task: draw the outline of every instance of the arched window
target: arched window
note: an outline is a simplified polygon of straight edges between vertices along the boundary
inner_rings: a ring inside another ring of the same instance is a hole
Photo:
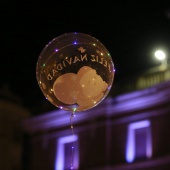
[[[128,127],[127,137],[126,150],[126,161],[129,163],[133,162],[133,161],[142,159],[149,158],[152,156],[152,142],[150,121],[148,120],[144,120],[142,121],[134,122],[129,124]]]
[[[56,160],[55,163],[55,170],[60,170],[71,169],[72,164],[74,168],[74,170],[78,169],[79,164],[79,160],[78,145],[78,136],[76,135],[72,135],[68,136],[60,137],[57,142]]]

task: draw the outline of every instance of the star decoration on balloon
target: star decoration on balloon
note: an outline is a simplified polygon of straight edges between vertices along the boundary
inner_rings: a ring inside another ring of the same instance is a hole
[[[82,53],[83,53],[87,50],[82,47],[79,47],[78,50]]]

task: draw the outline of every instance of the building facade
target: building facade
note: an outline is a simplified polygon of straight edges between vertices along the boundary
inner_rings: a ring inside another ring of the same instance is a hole
[[[0,90],[0,169],[5,170],[22,170],[23,165],[22,164],[23,154],[23,150],[22,121],[30,117],[31,113],[22,105],[22,101],[16,95],[11,92],[7,85],[4,85]]]
[[[25,152],[27,156],[25,156],[23,170],[35,170],[39,169],[44,170],[67,170],[71,169],[88,170],[160,170],[169,170],[170,168],[170,113],[170,81],[163,81],[155,84],[149,87],[129,92],[112,97],[108,97],[97,106],[92,109],[82,112],[78,112],[75,117],[71,118],[71,113],[67,111],[57,109],[46,113],[23,121],[23,127],[26,139],[25,146]]]

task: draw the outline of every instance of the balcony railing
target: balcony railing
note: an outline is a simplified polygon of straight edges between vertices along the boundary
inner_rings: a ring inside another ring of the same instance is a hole
[[[161,83],[163,82],[170,81],[170,66],[164,68],[161,66],[157,67],[155,67],[148,70],[136,76],[132,77],[125,78],[121,80],[115,81],[113,85],[113,89],[111,92],[112,95],[118,95],[123,93],[127,93],[129,92],[138,90],[148,88]]]

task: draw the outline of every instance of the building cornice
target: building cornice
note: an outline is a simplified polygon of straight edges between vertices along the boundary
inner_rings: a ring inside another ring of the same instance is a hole
[[[128,113],[131,112],[138,111],[138,112],[142,109],[146,109],[150,108],[154,106],[160,106],[169,102],[170,100],[170,82],[165,82],[160,84],[146,89],[140,90],[125,94],[112,98],[107,98],[103,101],[97,106],[89,110],[82,112],[80,112],[76,113],[76,117],[74,118],[74,122],[75,124],[88,121],[102,117],[109,118],[119,115],[123,115]],[[39,131],[46,131],[55,128],[60,128],[71,125],[70,124],[70,117],[71,113],[68,111],[56,109],[56,110],[49,112],[45,113],[42,115],[37,116],[27,119],[23,121],[23,126],[24,130],[30,133],[35,133]]]

